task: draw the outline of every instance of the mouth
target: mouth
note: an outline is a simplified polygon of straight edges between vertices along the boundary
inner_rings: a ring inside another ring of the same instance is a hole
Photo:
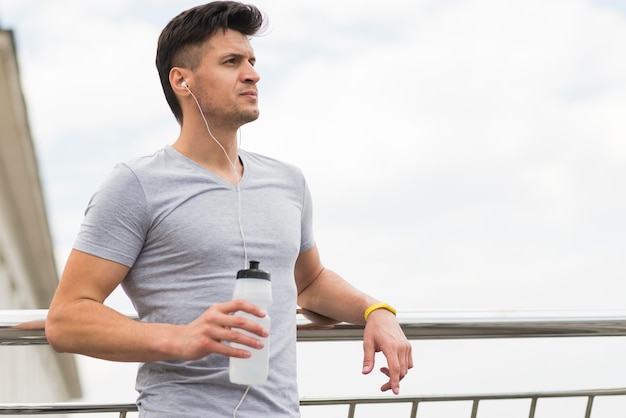
[[[258,97],[258,95],[257,91],[252,90],[248,90],[240,94],[242,96],[251,99],[255,99],[255,101]]]

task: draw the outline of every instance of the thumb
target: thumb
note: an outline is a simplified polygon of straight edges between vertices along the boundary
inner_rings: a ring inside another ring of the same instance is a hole
[[[364,355],[362,373],[364,374],[368,374],[374,369],[375,359],[375,347],[373,343],[368,341],[364,341],[363,345],[364,351]]]

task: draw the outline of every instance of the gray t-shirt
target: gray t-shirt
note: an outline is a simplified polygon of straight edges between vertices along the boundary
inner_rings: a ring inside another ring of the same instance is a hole
[[[90,201],[74,247],[78,250],[132,267],[121,285],[135,306],[141,321],[180,324],[190,323],[214,303],[231,300],[237,271],[246,267],[238,219],[238,195],[234,186],[167,146],[154,154],[118,165]],[[295,167],[260,155],[239,150],[245,173],[240,183],[241,219],[249,260],[258,260],[261,268],[271,273],[273,302],[268,312],[271,318],[270,343],[270,373],[266,384],[252,387],[237,413],[237,417],[299,417],[299,399],[296,378],[296,321],[297,293],[294,277],[294,265],[299,254],[313,247],[311,196],[302,173]],[[231,417],[246,387],[230,384],[228,376],[228,357],[212,354],[198,361],[162,361],[141,364],[137,375],[138,404],[141,417]]]

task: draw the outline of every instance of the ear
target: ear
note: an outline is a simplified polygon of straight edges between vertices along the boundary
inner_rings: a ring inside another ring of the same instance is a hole
[[[169,73],[169,79],[170,85],[174,92],[178,95],[182,95],[184,96],[189,95],[189,91],[183,86],[183,82],[186,82],[189,87],[192,83],[189,80],[193,78],[191,71],[187,69],[179,67],[172,67]]]

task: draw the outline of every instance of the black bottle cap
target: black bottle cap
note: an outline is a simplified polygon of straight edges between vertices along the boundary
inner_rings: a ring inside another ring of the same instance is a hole
[[[249,261],[250,269],[239,270],[237,273],[237,279],[242,278],[254,278],[259,279],[270,280],[270,273],[266,271],[259,269],[259,261]]]

